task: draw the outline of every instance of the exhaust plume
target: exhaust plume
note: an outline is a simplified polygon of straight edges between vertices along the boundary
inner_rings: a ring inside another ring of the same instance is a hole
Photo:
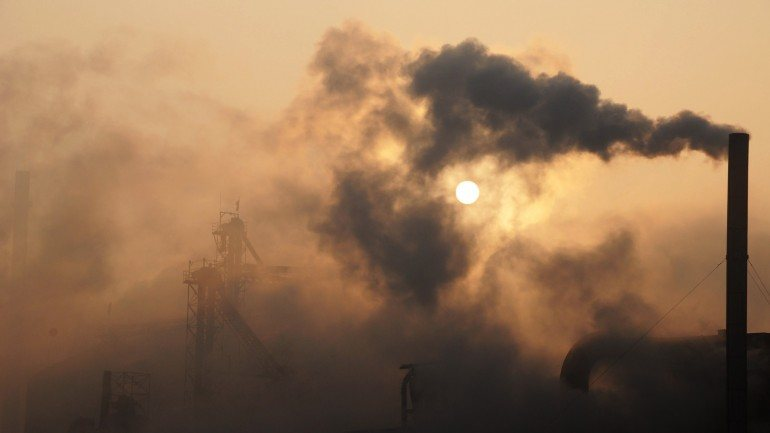
[[[433,306],[437,302],[440,292],[466,273],[469,265],[470,239],[456,227],[453,214],[446,203],[419,190],[406,188],[394,180],[394,173],[371,171],[337,172],[335,195],[328,218],[318,229],[323,238],[340,256],[341,261],[351,267],[354,262],[362,261],[372,287],[390,291],[389,295],[425,306]],[[355,249],[361,253],[360,258],[350,254]]]
[[[426,101],[432,131],[429,140],[410,144],[410,154],[414,167],[422,172],[435,173],[450,164],[476,160],[486,155],[492,155],[508,164],[536,161],[548,162],[557,156],[572,152],[588,152],[608,161],[618,154],[634,154],[650,158],[676,155],[687,149],[700,151],[715,159],[723,158],[726,150],[725,137],[739,128],[729,125],[714,124],[705,117],[686,110],[671,117],[652,120],[639,111],[600,97],[599,89],[563,73],[552,76],[542,74],[535,76],[520,63],[511,57],[489,53],[487,48],[473,39],[454,46],[445,46],[438,52],[426,50],[409,67],[411,94]]]

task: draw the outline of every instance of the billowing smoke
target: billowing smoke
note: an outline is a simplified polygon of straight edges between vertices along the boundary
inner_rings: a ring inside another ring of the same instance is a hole
[[[477,41],[469,40],[437,51],[425,50],[417,54],[398,52],[389,40],[376,37],[358,28],[329,30],[312,65],[322,87],[312,101],[316,106],[333,104],[345,119],[357,119],[356,131],[343,136],[343,156],[335,171],[335,199],[320,232],[327,236],[335,231],[338,240],[329,242],[346,258],[346,267],[362,266],[372,272],[367,278],[379,290],[383,287],[426,306],[439,299],[438,293],[449,288],[450,273],[461,278],[474,248],[456,236],[452,253],[434,254],[454,228],[453,207],[445,207],[427,194],[413,191],[432,191],[440,185],[435,178],[454,165],[469,164],[491,156],[503,172],[513,164],[546,163],[571,153],[589,153],[608,161],[619,154],[636,155],[648,158],[677,155],[685,150],[701,151],[717,160],[725,156],[727,134],[738,127],[712,123],[707,117],[685,110],[671,117],[652,120],[638,111],[600,97],[599,89],[563,73],[536,75],[512,57],[493,54]],[[426,209],[433,205],[432,222],[422,219],[438,236],[423,231],[419,238],[431,243],[409,247],[406,222],[417,208],[427,217]],[[377,157],[382,153],[397,155],[396,163]],[[389,183],[390,187],[372,190],[370,178],[377,184]],[[376,204],[377,213],[370,213],[368,204]],[[358,263],[351,249],[359,251]]]
[[[179,274],[189,260],[213,255],[209,231],[222,195],[224,211],[238,198],[250,237],[266,263],[295,265],[296,274],[287,281],[251,288],[242,311],[267,347],[296,374],[285,391],[263,387],[261,399],[243,390],[210,431],[343,431],[399,424],[401,363],[423,363],[443,396],[428,427],[443,432],[550,431],[641,431],[633,425],[649,427],[658,405],[623,405],[624,392],[608,387],[587,395],[562,390],[558,378],[561,361],[572,343],[593,331],[638,335],[685,277],[676,272],[650,279],[649,236],[648,228],[596,218],[602,230],[591,229],[586,242],[558,242],[522,226],[503,230],[495,217],[511,209],[479,203],[474,220],[446,191],[462,170],[481,174],[504,190],[519,191],[519,172],[548,180],[558,160],[586,152],[607,161],[620,154],[650,158],[697,150],[719,160],[729,128],[687,110],[659,121],[600,97],[598,89],[564,74],[539,75],[510,57],[492,54],[477,41],[414,53],[354,23],[327,31],[309,68],[311,82],[274,123],[263,125],[251,114],[182,88],[192,68],[187,51],[152,47],[149,54],[130,53],[131,40],[85,49],[54,45],[26,47],[0,55],[0,166],[6,173],[0,194],[9,203],[13,169],[32,170],[31,267],[24,300],[3,298],[3,307],[17,311],[16,319],[2,314],[3,330],[23,322],[27,361],[36,384],[56,384],[58,376],[92,378],[106,368],[150,371],[154,375],[154,431],[185,431],[182,400],[185,291]],[[71,398],[63,388],[52,394],[35,390],[39,412],[62,401],[98,400],[85,385]],[[537,207],[553,185],[543,182],[541,195],[524,192],[516,216]],[[0,246],[8,257],[10,216],[0,214]],[[679,261],[700,264],[706,249],[692,246]],[[158,49],[169,61],[157,69]],[[65,416],[91,415],[71,410]]]
[[[360,281],[388,299],[426,307],[423,319],[416,321],[393,305],[386,309],[388,327],[406,330],[377,333],[385,348],[394,337],[402,346],[389,348],[395,354],[416,343],[411,359],[437,361],[422,369],[440,391],[434,431],[500,431],[517,428],[545,431],[595,431],[663,429],[673,421],[668,415],[633,426],[634,406],[654,411],[656,404],[623,406],[620,390],[595,391],[594,397],[574,397],[578,411],[558,393],[556,381],[541,366],[541,354],[566,353],[569,344],[592,332],[604,332],[629,341],[656,320],[658,310],[644,295],[647,288],[635,238],[627,229],[612,233],[593,248],[546,248],[520,238],[500,247],[486,261],[483,279],[469,280],[473,265],[480,265],[479,248],[458,224],[457,209],[427,192],[436,190],[445,171],[457,165],[470,165],[491,156],[501,172],[532,163],[543,165],[570,154],[589,153],[607,161],[620,154],[646,157],[673,156],[690,149],[717,159],[724,158],[727,133],[738,130],[687,110],[654,121],[633,108],[601,98],[599,90],[564,73],[535,75],[511,57],[491,54],[479,42],[469,41],[413,56],[384,56],[370,63],[366,53],[389,52],[387,44],[368,35],[354,45],[340,30],[331,30],[326,40],[336,48],[333,55],[322,47],[315,65],[324,94],[334,101],[346,101],[349,118],[361,119],[362,130],[335,170],[335,189],[324,221],[316,227],[325,248],[331,248],[352,281]],[[500,313],[497,304],[505,304],[512,290],[519,294],[514,312]],[[675,383],[668,391],[695,398],[687,383]],[[703,405],[678,405],[680,411],[696,417]],[[506,317],[501,322],[514,325],[514,332],[500,325],[500,314]],[[599,415],[614,406],[616,417]],[[437,334],[437,329],[452,329],[453,335]],[[547,408],[564,409],[554,418]],[[401,143],[395,153],[386,143]],[[452,301],[459,296],[463,305],[458,308]],[[644,395],[654,395],[654,387],[647,387]]]
[[[364,270],[373,287],[388,290],[389,294],[425,306],[432,306],[437,303],[440,291],[448,287],[468,271],[470,239],[458,229],[449,206],[444,202],[420,191],[407,189],[394,178],[397,173],[354,171],[338,173],[334,200],[328,220],[318,229],[337,252],[343,254],[341,260],[350,266],[363,259]],[[350,252],[361,251],[360,259]]]
[[[540,318],[533,323],[528,323],[519,338],[526,339],[528,335],[540,335],[556,328],[571,336],[570,341],[574,341],[591,332],[602,332],[624,334],[632,334],[654,321],[656,310],[638,294],[643,291],[644,273],[641,268],[636,238],[629,230],[609,233],[606,238],[591,248],[563,248],[549,250],[530,240],[519,239],[497,250],[486,264],[486,286],[495,289],[498,294],[508,289],[506,285],[513,283],[524,287],[538,298],[530,308],[538,308],[532,312]],[[524,274],[523,281],[513,282],[511,276]],[[560,311],[558,315],[549,314],[550,311]],[[544,344],[552,345],[550,340]]]
[[[454,46],[445,46],[439,52],[425,51],[409,66],[411,94],[426,101],[433,131],[429,141],[412,143],[409,148],[414,166],[419,170],[435,173],[448,165],[492,155],[509,164],[532,161],[547,161],[570,152],[589,152],[607,161],[621,152],[650,157],[677,155],[685,149],[701,151],[714,158],[721,158],[725,155],[727,133],[737,131],[735,126],[715,124],[706,118],[689,111],[683,111],[671,117],[654,120],[625,105],[601,98],[599,89],[564,73],[551,76],[543,74],[535,76],[514,58],[489,53],[488,49],[476,41],[470,40]]]

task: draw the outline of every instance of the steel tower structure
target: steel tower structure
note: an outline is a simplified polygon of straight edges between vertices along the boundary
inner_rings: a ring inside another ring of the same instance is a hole
[[[203,260],[199,262],[190,262],[183,278],[188,292],[185,376],[185,397],[189,405],[199,413],[211,405],[223,375],[260,377],[270,379],[278,379],[286,375],[284,367],[278,364],[238,311],[247,288],[261,276],[272,274],[271,270],[286,271],[284,267],[266,268],[247,236],[245,225],[238,212],[220,212],[218,223],[214,225],[212,232],[216,246],[217,256],[215,260]],[[225,359],[227,372],[218,371],[217,358]],[[235,341],[238,347],[228,347],[227,341]],[[254,262],[246,261],[246,251]],[[239,369],[234,366],[245,366],[245,371]]]

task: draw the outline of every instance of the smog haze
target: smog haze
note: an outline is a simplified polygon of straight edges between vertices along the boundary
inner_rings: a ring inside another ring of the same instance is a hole
[[[723,424],[725,298],[728,134],[750,133],[748,251],[751,263],[748,301],[749,361],[765,359],[763,332],[770,332],[770,219],[769,149],[770,87],[770,5],[763,2],[587,2],[224,1],[46,2],[0,1],[0,393],[0,432],[341,432],[362,431],[497,432],[695,432]],[[761,370],[749,388],[751,421],[767,427],[770,411],[754,408],[770,396],[751,387],[770,384],[770,369]],[[123,374],[148,373],[152,391],[128,395],[120,381]],[[597,358],[594,369],[573,376],[567,353]],[[466,201],[455,188],[468,179],[477,186]],[[17,172],[29,174],[28,198],[19,199],[23,185]]]

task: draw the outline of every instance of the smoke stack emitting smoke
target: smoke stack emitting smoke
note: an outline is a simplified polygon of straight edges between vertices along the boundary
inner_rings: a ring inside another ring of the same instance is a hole
[[[512,57],[490,54],[485,47],[473,39],[454,46],[446,45],[439,51],[425,50],[413,61],[405,63],[401,69],[406,76],[406,93],[412,97],[414,104],[427,103],[427,116],[410,126],[408,117],[388,104],[374,113],[390,134],[405,138],[406,175],[399,178],[368,162],[366,170],[337,170],[336,200],[321,233],[332,237],[343,250],[354,244],[361,253],[366,266],[381,276],[385,286],[398,296],[411,291],[411,298],[423,305],[435,303],[440,292],[465,275],[472,251],[470,240],[457,228],[451,211],[442,200],[430,199],[430,194],[414,194],[407,191],[424,190],[434,176],[453,164],[473,162],[487,156],[494,156],[503,167],[532,162],[548,162],[559,156],[571,153],[591,153],[608,162],[618,154],[632,154],[648,158],[677,155],[687,149],[700,151],[717,160],[725,156],[727,134],[741,128],[713,123],[704,117],[688,111],[654,121],[625,105],[601,99],[599,90],[564,73],[535,76]],[[360,91],[376,72],[339,61],[322,63],[331,67],[320,69],[329,93],[353,94],[360,101],[373,98],[372,94]],[[357,85],[340,86],[340,75]],[[326,37],[333,41],[341,35],[332,30]],[[359,144],[364,149],[371,144],[364,142]],[[400,199],[405,206],[393,204]]]
[[[146,132],[144,120],[114,122],[66,98],[84,91],[74,83],[118,76],[122,62],[111,60],[107,73],[78,57],[76,63],[51,55],[39,63],[48,68],[60,62],[70,81],[25,84],[36,90],[23,99],[8,91],[4,115],[19,127],[9,131],[34,131],[34,137],[59,140],[57,153],[21,151],[22,146],[43,146],[39,138],[26,145],[30,133],[1,137],[2,155],[30,154],[33,174],[37,165],[62,178],[46,180],[38,170],[35,184],[96,185],[85,206],[75,193],[70,201],[39,190],[35,199],[40,218],[48,227],[40,244],[58,246],[29,257],[36,274],[36,291],[59,286],[100,303],[117,284],[115,264],[154,250],[156,255],[131,270],[141,286],[182,263],[201,249],[219,192],[223,167],[240,167],[225,176],[239,189],[251,237],[265,240],[263,258],[280,249],[301,258],[327,255],[336,259],[336,268],[324,260],[313,262],[315,277],[282,289],[280,296],[256,288],[250,298],[260,309],[270,302],[270,322],[255,325],[257,334],[285,330],[284,338],[302,347],[291,361],[295,370],[308,369],[309,396],[303,407],[314,419],[280,419],[296,431],[338,431],[376,426],[398,417],[397,366],[403,363],[445,360],[444,374],[459,379],[446,389],[455,413],[441,431],[499,431],[518,426],[549,432],[550,407],[559,406],[558,370],[547,371],[557,360],[544,360],[523,341],[527,329],[509,329],[512,322],[501,321],[495,307],[501,297],[527,289],[539,295],[522,301],[522,308],[583,321],[564,323],[553,317],[546,321],[550,327],[541,339],[572,339],[581,332],[603,330],[633,314],[632,328],[655,314],[640,286],[628,284],[643,268],[632,229],[585,248],[546,248],[522,237],[485,247],[492,256],[482,256],[480,240],[462,224],[458,208],[443,196],[437,182],[445,169],[493,157],[504,171],[529,163],[547,164],[570,153],[590,153],[606,161],[623,154],[652,158],[696,149],[716,159],[724,158],[727,133],[737,130],[688,111],[655,121],[626,106],[600,98],[599,90],[566,74],[535,76],[512,57],[493,55],[476,40],[414,54],[354,23],[326,33],[310,68],[322,85],[298,97],[285,116],[260,136],[244,126],[244,114],[195,99],[202,107],[190,114],[188,95],[164,93],[161,140]],[[168,297],[166,316],[179,318],[177,281],[168,278],[151,290],[128,289],[114,305],[130,309],[125,315],[141,319],[147,308],[145,296]],[[576,431],[592,431],[615,422],[596,416],[613,395],[600,393],[579,402],[580,413],[567,413],[564,423]],[[50,137],[40,119],[56,118],[46,110],[36,112],[49,95],[65,94],[56,111],[78,120],[65,128],[52,122]],[[98,261],[86,251],[68,253],[73,237],[97,240]],[[7,54],[0,71],[22,84],[26,75],[13,68],[15,54]],[[158,127],[150,92],[125,92],[148,107],[152,124]],[[510,287],[490,275],[509,271],[521,275],[522,287]],[[110,100],[97,89],[81,98],[104,102]],[[161,224],[150,224],[130,209],[151,213]],[[78,221],[93,221],[72,234],[65,227]],[[135,73],[136,87],[157,85]],[[321,297],[347,301],[322,304],[305,300]],[[189,132],[204,130],[206,139],[189,141]],[[197,198],[209,194],[213,200],[189,201],[192,184]],[[344,309],[347,304],[368,313],[362,318]],[[155,249],[136,244],[136,239],[159,243]],[[393,371],[396,383],[374,376]],[[396,147],[380,155],[383,140]],[[206,125],[199,125],[195,117],[208,112]],[[471,272],[478,266],[486,271],[481,279]],[[122,104],[109,104],[120,119]],[[275,409],[275,417],[295,412]],[[79,170],[79,164],[93,164],[93,169]],[[0,163],[9,174],[11,160]],[[79,143],[97,136],[100,143]],[[92,290],[77,290],[85,281]],[[131,202],[131,209],[115,204]]]
[[[714,124],[707,119],[690,111],[683,111],[674,116],[653,121],[639,111],[609,100],[601,99],[599,90],[564,73],[534,76],[513,58],[492,54],[480,43],[470,40],[454,46],[444,46],[440,52],[426,51],[409,67],[411,78],[410,90],[414,96],[428,99],[429,118],[434,130],[430,142],[411,145],[410,149],[414,165],[420,171],[435,172],[454,162],[473,160],[486,155],[493,155],[511,164],[532,161],[549,161],[557,156],[572,152],[588,152],[608,161],[615,155],[625,153],[651,157],[676,155],[686,149],[697,150],[717,159],[725,157],[725,137],[739,128],[733,126]]]

